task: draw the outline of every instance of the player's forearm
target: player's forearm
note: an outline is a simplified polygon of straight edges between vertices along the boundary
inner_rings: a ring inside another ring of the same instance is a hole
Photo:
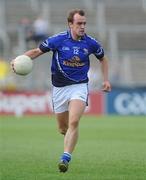
[[[103,81],[108,81],[108,58],[107,57],[103,57],[102,61],[101,62],[101,68],[103,76]]]
[[[32,59],[34,59],[41,55],[42,54],[44,53],[38,48],[34,49],[33,49],[26,52],[24,54],[28,56]]]

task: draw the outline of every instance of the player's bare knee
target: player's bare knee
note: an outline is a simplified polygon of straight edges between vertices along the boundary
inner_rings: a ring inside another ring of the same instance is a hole
[[[67,128],[59,128],[59,132],[64,135],[66,134],[67,130]]]
[[[73,120],[75,121],[71,121],[69,124],[69,126],[74,128],[78,127],[79,121],[77,120]]]

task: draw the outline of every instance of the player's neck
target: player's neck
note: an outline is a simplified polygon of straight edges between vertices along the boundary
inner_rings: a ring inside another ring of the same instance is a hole
[[[71,35],[73,40],[77,41],[81,39],[81,36],[79,36],[71,31]]]

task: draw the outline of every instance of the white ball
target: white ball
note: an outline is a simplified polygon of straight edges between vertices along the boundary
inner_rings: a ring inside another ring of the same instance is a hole
[[[16,57],[13,62],[13,68],[15,73],[21,75],[25,75],[29,74],[32,70],[33,66],[33,63],[31,58],[25,55],[21,55],[17,57]]]

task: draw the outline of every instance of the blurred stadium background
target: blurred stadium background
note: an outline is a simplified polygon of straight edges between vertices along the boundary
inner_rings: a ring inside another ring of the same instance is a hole
[[[55,180],[83,180],[87,179],[92,180],[146,180],[146,174],[146,93],[146,0],[0,0],[0,180],[44,180],[48,179]],[[90,79],[90,88],[89,105],[86,112],[89,115],[82,118],[80,126],[80,137],[78,145],[74,153],[72,162],[68,174],[62,174],[58,173],[57,166],[58,158],[62,152],[62,137],[57,131],[55,118],[52,114],[50,93],[51,88],[50,75],[50,70],[51,54],[49,53],[37,59],[33,70],[28,76],[18,76],[11,72],[9,65],[10,61],[14,58],[30,48],[34,48],[38,45],[32,40],[28,41],[27,38],[32,33],[31,29],[37,17],[41,16],[45,19],[48,27],[48,35],[64,31],[67,27],[66,17],[69,10],[75,8],[81,8],[86,11],[87,21],[87,33],[93,36],[101,41],[109,58],[110,72],[110,79],[113,89],[108,95],[100,91],[102,79],[98,61],[92,55],[91,60],[91,69],[89,73]],[[32,114],[38,116],[21,116],[24,114]]]
[[[106,53],[110,59],[109,63],[110,65],[110,80],[113,87],[128,89],[132,94],[131,89],[139,89],[143,88],[142,94],[137,94],[142,102],[144,107],[146,107],[146,98],[145,94],[146,80],[146,8],[146,1],[144,0],[87,0],[41,0],[0,0],[0,57],[1,61],[0,85],[1,91],[14,90],[41,91],[45,91],[51,88],[50,77],[50,70],[51,54],[49,53],[35,61],[35,66],[32,73],[29,76],[23,77],[18,76],[12,73],[8,67],[3,63],[9,63],[11,59],[21,54],[30,48],[36,48],[36,43],[26,41],[26,30],[34,23],[35,19],[39,16],[43,17],[47,22],[48,28],[48,35],[50,35],[63,31],[67,28],[67,24],[66,17],[69,10],[75,8],[81,8],[86,11],[87,21],[87,33],[100,40],[105,48]],[[90,87],[91,91],[99,90],[101,86],[102,80],[99,64],[93,55],[91,58],[91,69],[89,73],[90,79]],[[146,114],[146,108],[143,107],[142,114]],[[135,106],[135,107],[142,105],[137,105],[137,100]],[[135,97],[131,97],[131,99],[135,99]]]

